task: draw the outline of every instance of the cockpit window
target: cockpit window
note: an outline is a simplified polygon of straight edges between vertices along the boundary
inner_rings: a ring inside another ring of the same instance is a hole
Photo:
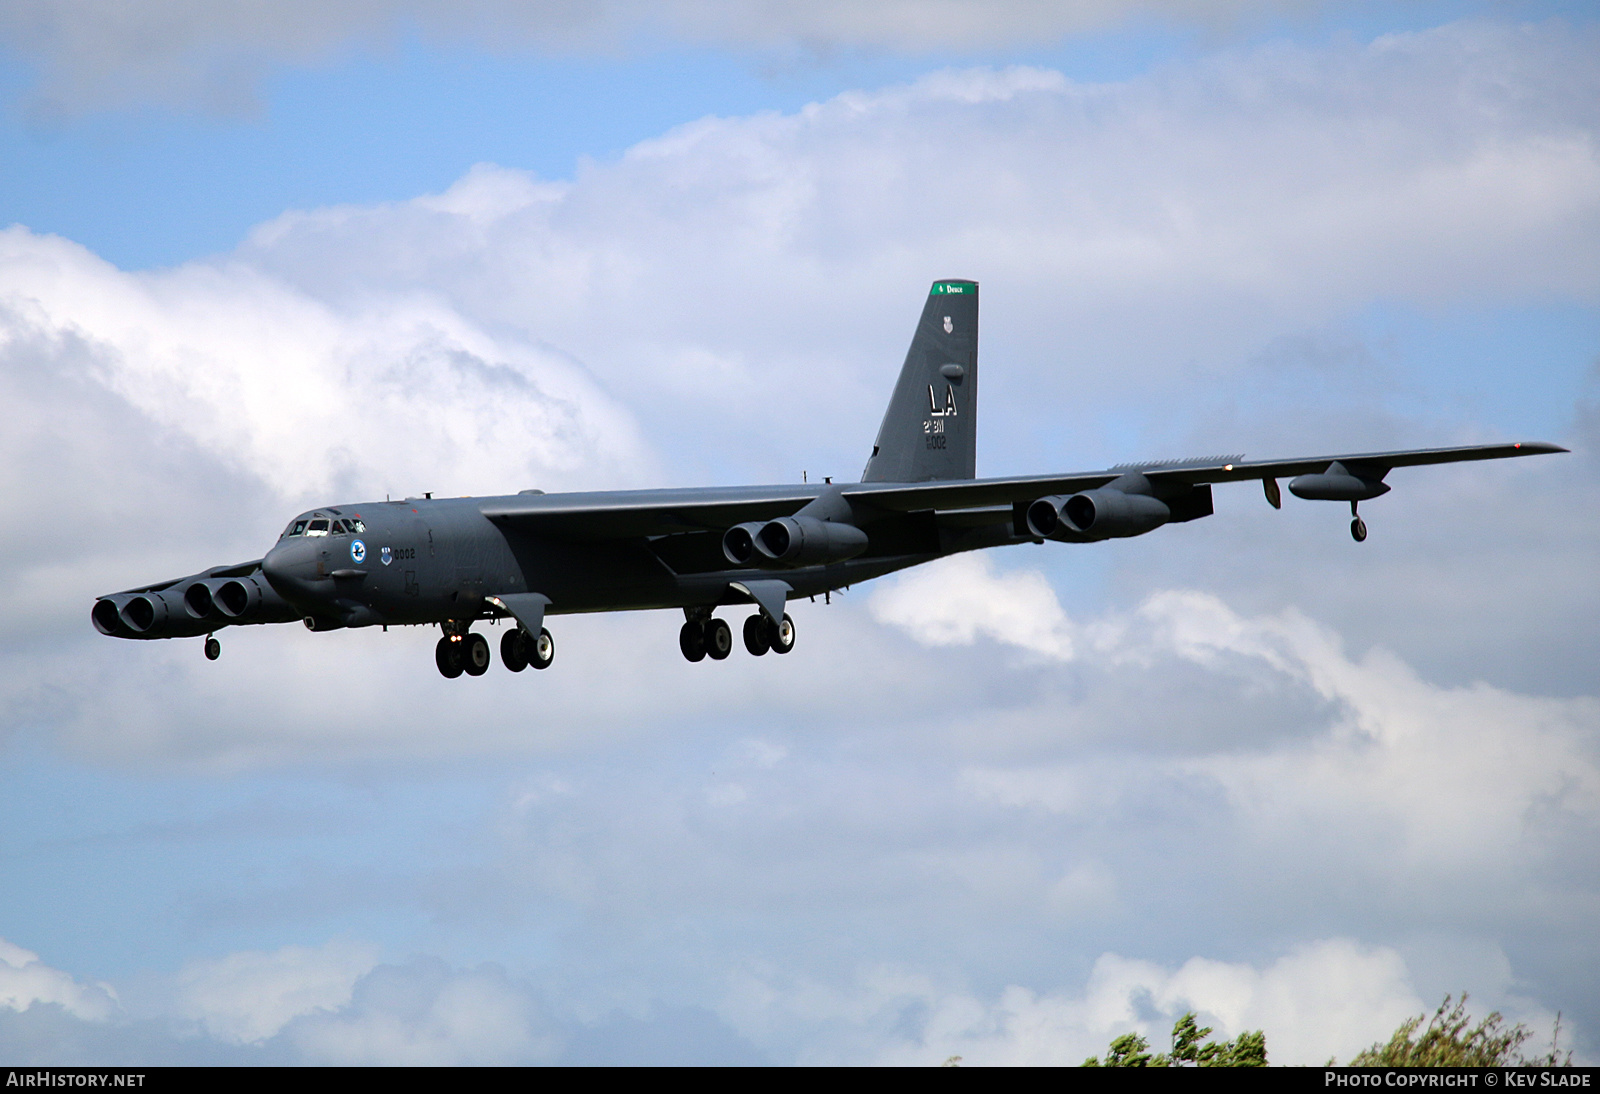
[[[359,519],[354,519],[347,522],[353,532],[359,534],[365,533],[366,529],[363,521]]]
[[[311,520],[305,532],[306,536],[327,536],[329,533],[329,520],[320,518]]]
[[[288,534],[291,536],[300,536],[304,534],[308,522],[305,519],[295,520],[292,530]]]

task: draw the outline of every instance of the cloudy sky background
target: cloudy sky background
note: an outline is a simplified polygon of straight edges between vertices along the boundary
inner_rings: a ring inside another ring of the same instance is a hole
[[[1226,1035],[1264,1027],[1274,1063],[1343,1059],[1454,991],[1547,1031],[1557,1011],[1582,1059],[1600,1059],[1600,565],[1600,26],[1585,5],[1290,3],[515,3],[123,4],[35,2],[0,15],[0,571],[0,1058],[8,1062],[488,1062],[1075,1063],[1131,1027],[1159,1040],[1187,1008]],[[1289,501],[1276,513],[1247,485],[1218,488],[1216,517],[1112,545],[1022,547],[951,560],[793,610],[801,638],[791,657],[683,663],[672,613],[558,619],[552,671],[445,681],[431,667],[432,633],[230,629],[213,665],[194,642],[112,642],[87,623],[93,595],[259,555],[300,508],[384,496],[856,478],[931,279],[953,275],[983,283],[981,475],[1082,470],[1130,459],[1243,452],[1255,457],[1512,440],[1556,441],[1572,455],[1394,473],[1356,546],[1342,506]]]

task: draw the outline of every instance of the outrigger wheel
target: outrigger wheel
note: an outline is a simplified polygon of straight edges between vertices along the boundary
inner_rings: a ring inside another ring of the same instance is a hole
[[[1357,502],[1351,501],[1352,520],[1350,526],[1350,531],[1353,539],[1357,542],[1363,542],[1367,539],[1368,531],[1364,521],[1359,516],[1357,509]]]
[[[217,660],[220,655],[220,642],[214,636],[208,635],[204,644],[204,653],[206,658],[211,661]]]

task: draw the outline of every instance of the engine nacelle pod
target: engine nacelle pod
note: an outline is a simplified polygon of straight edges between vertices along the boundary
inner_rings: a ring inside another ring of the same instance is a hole
[[[209,620],[220,621],[224,615],[216,601],[216,594],[226,582],[216,579],[204,579],[191,582],[182,587],[182,599],[185,613],[190,620]]]
[[[1167,523],[1173,514],[1167,504],[1152,496],[1103,488],[1071,495],[1061,504],[1058,512],[1062,523],[1081,536],[1094,540],[1131,537],[1147,533]]]
[[[789,567],[798,567],[843,561],[861,555],[868,547],[868,535],[852,524],[821,520],[806,516],[778,518],[765,524],[755,538],[756,551],[765,563]]]

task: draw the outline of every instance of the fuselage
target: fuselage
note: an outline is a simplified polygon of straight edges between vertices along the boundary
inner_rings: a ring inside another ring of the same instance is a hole
[[[726,491],[657,491],[481,498],[413,499],[323,507],[297,516],[261,562],[261,572],[274,591],[320,628],[436,623],[498,614],[490,598],[535,592],[549,598],[548,614],[697,607],[747,600],[729,591],[732,584],[775,577],[773,570],[732,566],[721,552],[721,529],[690,530],[659,536],[609,537],[543,534],[507,527],[484,514],[508,506],[596,504],[625,512],[630,502],[659,506],[681,493],[685,503],[737,498],[747,491],[737,488]],[[924,535],[893,536],[892,553],[875,553],[825,565],[781,569],[780,575],[798,597],[819,594],[927,561],[959,545],[929,522]],[[747,493],[765,498],[790,492],[795,509],[817,494],[814,487],[752,487]]]

